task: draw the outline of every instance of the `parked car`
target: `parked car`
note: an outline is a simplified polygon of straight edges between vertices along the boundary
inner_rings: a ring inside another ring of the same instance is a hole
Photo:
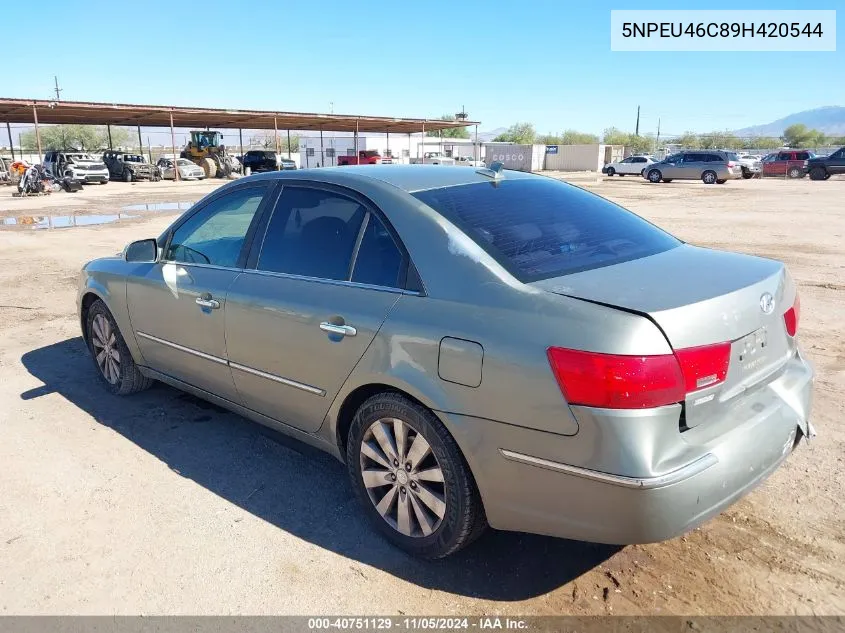
[[[458,167],[372,166],[270,173],[228,183],[202,199],[157,238],[130,243],[120,256],[91,260],[81,271],[77,303],[82,332],[102,384],[113,394],[126,395],[161,380],[324,450],[346,462],[353,489],[367,518],[394,544],[422,557],[443,557],[470,543],[486,527],[618,544],[660,541],[684,533],[726,508],[773,472],[812,429],[808,420],[814,372],[797,342],[799,302],[795,284],[782,262],[686,244],[606,199],[552,178],[502,170],[500,162],[483,171]]]
[[[620,176],[629,175],[645,175],[644,170],[655,161],[651,158],[646,156],[632,156],[619,161],[613,162],[606,165],[602,168],[602,172],[612,177],[617,174]]]
[[[477,160],[470,156],[459,156],[455,158],[455,164],[461,166],[479,167],[480,168],[486,166],[483,160]]]
[[[110,178],[114,180],[121,180],[127,182],[142,180],[149,180],[151,181],[160,179],[160,173],[155,167],[149,163],[145,157],[139,154],[135,154],[112,150],[108,150],[103,153],[103,161],[108,169]]]
[[[754,155],[743,154],[738,156],[738,162],[742,170],[742,174],[743,178],[748,179],[760,174],[762,170],[761,157]]]
[[[289,158],[280,158],[280,170],[296,170],[297,166],[295,161]]]
[[[805,172],[808,173],[811,180],[827,180],[831,176],[845,174],[845,146],[825,157],[812,157],[806,160]]]
[[[357,155],[337,155],[336,160],[337,166],[359,165],[370,164],[368,165],[385,163],[393,161],[386,161],[377,150],[359,150]]]
[[[269,171],[275,171],[281,169],[281,158],[279,154],[272,150],[249,150],[243,155],[242,163],[245,173],[248,168],[253,173]]]
[[[770,154],[763,159],[761,163],[763,176],[786,176],[797,179],[802,178],[807,174],[805,170],[808,160],[816,156],[813,152],[806,150],[790,150],[783,150]]]
[[[188,159],[180,158],[175,160],[179,170],[179,178],[183,180],[201,180],[205,178],[205,173],[203,169]],[[175,180],[176,174],[173,159],[161,157],[157,162],[156,166],[159,170],[163,179]]]
[[[674,179],[702,180],[706,184],[723,184],[728,180],[742,177],[742,170],[737,160],[736,154],[732,152],[709,150],[687,151],[671,155],[662,160],[647,167],[644,171],[644,175],[651,183],[670,182]]]
[[[108,183],[110,176],[108,168],[102,161],[95,158],[90,153],[82,152],[48,151],[45,155],[43,163],[46,172],[57,179],[68,178],[73,181],[85,184],[96,183],[104,184]]]

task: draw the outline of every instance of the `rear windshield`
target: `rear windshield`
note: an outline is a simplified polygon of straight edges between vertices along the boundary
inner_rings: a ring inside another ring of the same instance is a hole
[[[473,184],[422,191],[412,194],[456,225],[520,281],[526,283],[611,265],[656,254],[677,247],[681,242],[638,216],[598,196],[550,178],[536,178]]]

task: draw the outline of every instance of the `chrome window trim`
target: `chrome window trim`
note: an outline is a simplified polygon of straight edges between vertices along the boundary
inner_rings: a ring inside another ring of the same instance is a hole
[[[358,288],[414,296],[422,296],[424,293],[393,287],[389,287],[344,280],[336,280],[299,275],[287,273],[271,271],[266,271],[254,269],[245,269],[241,272],[246,275],[251,274],[289,279]]]
[[[194,267],[217,270],[229,271],[238,273],[244,271],[244,268],[223,266],[211,264],[193,263],[189,263],[172,260],[159,260],[157,263],[162,265],[167,264],[171,264],[184,267]]]
[[[136,334],[141,337],[158,343],[196,356],[223,365],[228,365],[228,361],[222,358],[212,355],[159,338],[141,331],[136,331]]]
[[[561,472],[608,484],[637,489],[652,489],[668,486],[688,479],[700,473],[718,463],[718,458],[712,453],[708,453],[697,459],[671,472],[655,477],[630,477],[611,474],[540,458],[500,448],[500,453],[508,460],[547,469]]]
[[[306,384],[256,369],[230,361],[228,365],[232,368],[276,382],[322,397],[325,396],[325,390]]]

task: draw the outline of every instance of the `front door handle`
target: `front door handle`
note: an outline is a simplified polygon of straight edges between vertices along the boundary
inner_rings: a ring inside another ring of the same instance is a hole
[[[211,293],[204,293],[199,296],[195,299],[196,304],[204,308],[217,309],[221,306],[218,300],[213,299]]]
[[[341,336],[348,336],[352,337],[357,335],[357,329],[348,325],[338,325],[327,322],[321,322],[319,327],[322,330],[329,333]]]

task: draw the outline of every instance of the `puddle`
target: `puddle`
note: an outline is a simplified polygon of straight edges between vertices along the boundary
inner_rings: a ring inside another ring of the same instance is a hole
[[[123,220],[135,219],[140,216],[122,213],[117,214],[46,216],[31,216],[9,217],[0,218],[0,227],[24,227],[34,229],[66,228],[97,225],[111,223]]]
[[[123,211],[153,211],[158,212],[188,210],[194,203],[194,201],[185,201],[181,202],[170,202],[154,203],[134,204],[125,206],[120,209]]]

